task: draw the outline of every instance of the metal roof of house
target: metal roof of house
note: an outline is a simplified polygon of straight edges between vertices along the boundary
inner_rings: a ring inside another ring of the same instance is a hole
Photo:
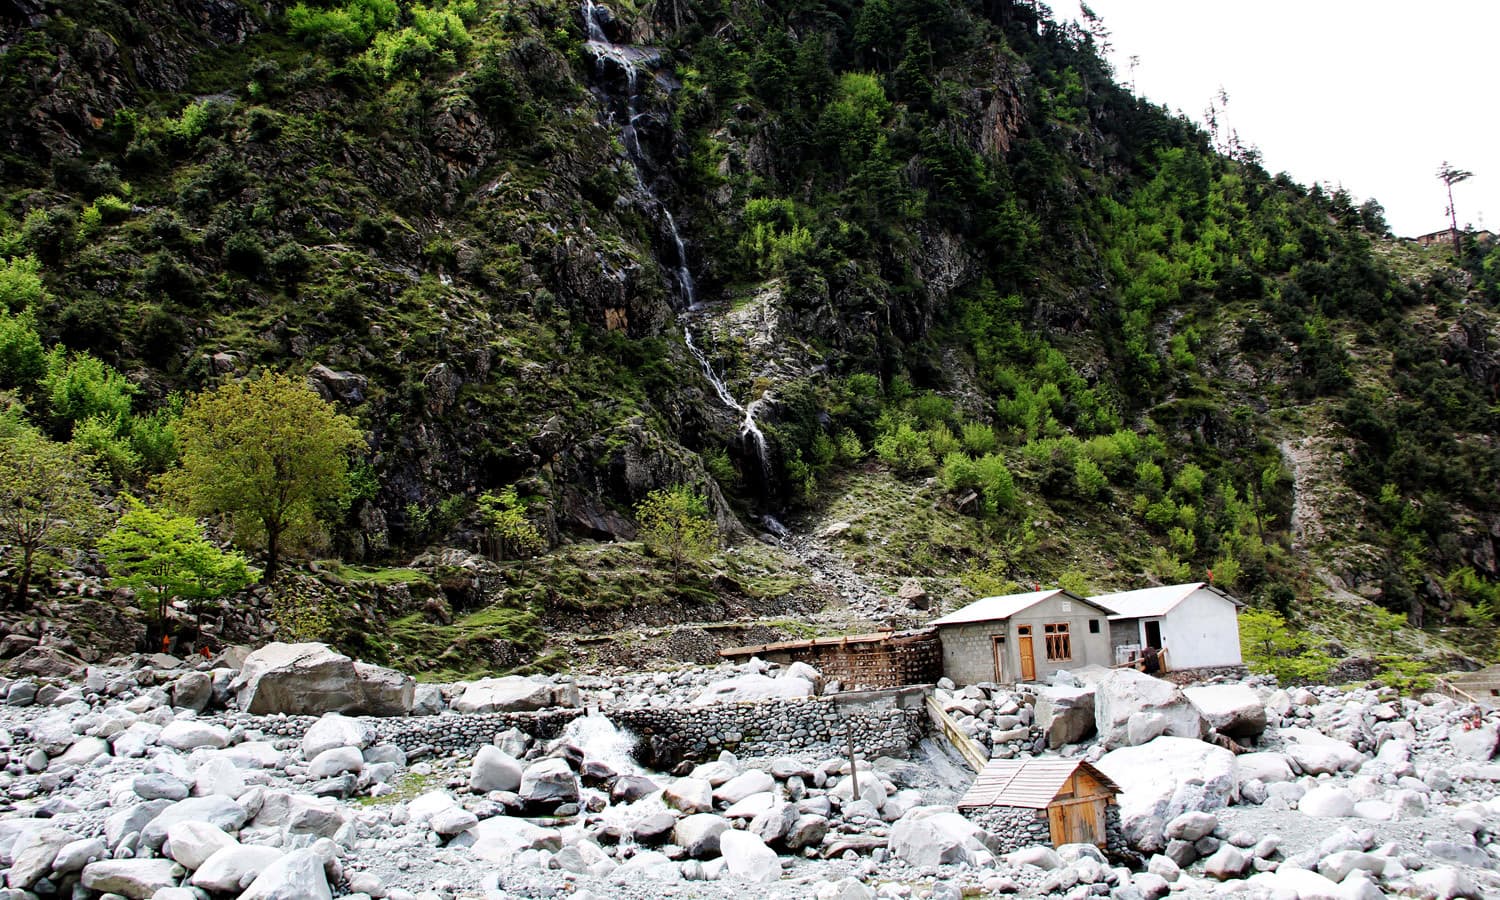
[[[1062,589],[1058,588],[1047,590],[1000,596],[987,597],[974,602],[929,623],[930,626],[938,626],[1006,619],[1044,600],[1059,594],[1067,594],[1070,598],[1082,600]]]
[[[1092,602],[1112,612],[1111,619],[1139,618],[1164,616],[1199,589],[1206,589],[1222,597],[1237,606],[1244,605],[1211,584],[1203,582],[1190,583],[1155,587],[1095,596],[1088,599]]]
[[[1114,793],[1120,793],[1120,787],[1097,768],[1082,759],[1034,758],[1030,759],[995,759],[988,762],[968,791],[957,805],[959,809],[999,806],[1046,809],[1076,770],[1081,769]]]

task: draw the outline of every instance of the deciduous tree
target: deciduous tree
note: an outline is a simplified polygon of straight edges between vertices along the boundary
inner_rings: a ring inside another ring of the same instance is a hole
[[[164,486],[183,502],[188,512],[195,515],[228,514],[239,542],[264,546],[266,561],[263,582],[273,581],[285,548],[299,545],[313,532],[323,514],[338,507],[348,495],[348,457],[362,443],[362,436],[353,419],[340,414],[299,378],[267,371],[258,378],[226,384],[215,390],[196,395],[186,405],[176,427],[180,451],[180,466],[163,477]]]
[[[719,536],[716,524],[710,517],[703,497],[682,484],[672,488],[652,491],[635,509],[640,529],[640,537],[650,546],[665,554],[672,564],[674,576],[680,575],[683,563],[709,555],[717,546]]]
[[[23,605],[37,562],[49,552],[85,544],[100,521],[97,502],[91,487],[91,468],[89,459],[73,445],[53,442],[23,425],[0,439],[0,545],[8,545],[18,570],[12,599],[16,605]]]
[[[151,507],[134,497],[125,495],[127,509],[116,526],[98,542],[106,564],[116,583],[138,590],[147,589],[153,594],[158,633],[167,634],[166,613],[173,598],[188,599],[195,607],[195,614],[201,615],[203,604],[244,587],[253,577],[245,558],[237,553],[222,551],[206,540],[198,523],[190,517]]]

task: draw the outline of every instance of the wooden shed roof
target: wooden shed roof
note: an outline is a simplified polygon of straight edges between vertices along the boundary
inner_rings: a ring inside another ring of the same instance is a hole
[[[978,775],[974,783],[958,804],[959,809],[1001,806],[1046,809],[1075,772],[1080,768],[1110,791],[1120,793],[1120,787],[1101,771],[1086,761],[1060,758],[1020,759],[995,759],[990,761]]]
[[[844,647],[853,645],[876,644],[888,641],[899,642],[906,639],[930,637],[933,633],[928,628],[914,631],[901,632],[885,631],[857,635],[835,636],[728,648],[718,651],[721,657],[729,658],[758,655],[770,652],[804,649],[816,647]]]

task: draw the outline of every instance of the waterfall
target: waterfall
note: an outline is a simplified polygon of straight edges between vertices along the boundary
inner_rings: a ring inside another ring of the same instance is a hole
[[[645,170],[646,158],[640,143],[637,123],[644,114],[640,110],[642,94],[639,84],[640,66],[653,55],[637,47],[612,43],[604,27],[609,15],[608,9],[592,0],[582,0],[582,12],[588,36],[586,45],[602,72],[607,61],[618,65],[624,73],[627,89],[624,122],[619,122],[621,139],[641,194],[652,202],[670,237],[675,255],[675,281],[681,309],[678,319],[683,328],[685,344],[722,404],[740,418],[739,436],[746,447],[756,456],[764,483],[770,486],[771,470],[768,442],[756,420],[756,414],[765,405],[775,401],[768,390],[753,401],[743,404],[737,400],[694,339],[690,315],[699,308],[696,284],[690,267],[688,253],[674,216],[647,183]],[[610,121],[616,121],[614,110],[609,110]]]

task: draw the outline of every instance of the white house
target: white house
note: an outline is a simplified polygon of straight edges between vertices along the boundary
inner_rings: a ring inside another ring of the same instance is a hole
[[[1059,588],[1019,594],[983,598],[929,623],[941,639],[944,674],[961,685],[989,682],[1010,683],[1038,680],[1057,670],[1109,664],[1111,651],[1107,623],[1110,609]]]
[[[1141,589],[1090,597],[1091,602],[1109,610],[1111,641],[1116,662],[1124,662],[1147,647],[1167,650],[1167,664],[1173,669],[1183,669],[1242,665],[1242,660],[1237,616],[1243,604],[1211,584],[1199,582]]]

